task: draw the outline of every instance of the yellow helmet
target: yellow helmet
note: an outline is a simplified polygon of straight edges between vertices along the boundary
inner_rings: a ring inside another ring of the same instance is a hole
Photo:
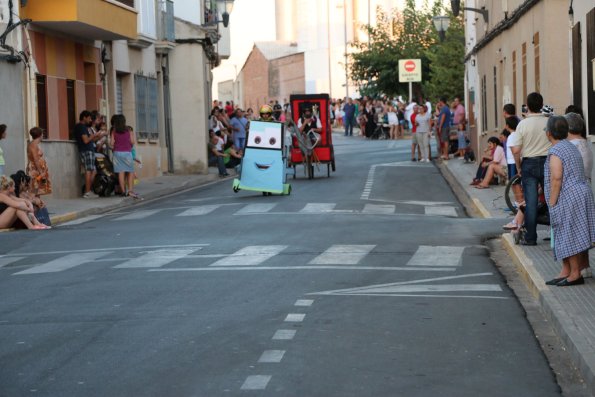
[[[273,112],[273,109],[268,105],[262,105],[259,111],[261,118],[263,118],[267,119],[271,117]],[[265,118],[265,115],[269,115],[267,116]]]

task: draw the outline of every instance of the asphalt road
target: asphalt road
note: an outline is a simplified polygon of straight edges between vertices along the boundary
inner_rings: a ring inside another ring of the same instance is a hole
[[[327,178],[325,166],[316,172],[316,179],[307,181],[300,166],[290,196],[269,196],[244,191],[234,194],[229,180],[93,219],[73,222],[48,232],[0,233],[0,396],[541,396],[561,395],[559,389],[520,306],[491,261],[483,240],[498,233],[500,225],[488,220],[469,219],[434,165],[409,162],[409,141],[373,141],[335,136],[337,171]]]

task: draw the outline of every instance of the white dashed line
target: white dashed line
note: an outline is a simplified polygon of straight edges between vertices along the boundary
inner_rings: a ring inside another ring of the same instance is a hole
[[[294,305],[296,306],[307,307],[312,305],[314,301],[315,300],[299,299],[301,300],[297,300]]]
[[[245,381],[241,387],[242,390],[264,390],[266,387],[272,376],[268,375],[253,375],[247,377]]]
[[[260,363],[280,363],[285,353],[285,350],[268,350],[263,352],[259,360],[257,361]]]
[[[305,314],[297,313],[291,313],[287,315],[284,321],[287,322],[302,322],[304,319],[306,315]]]
[[[277,330],[272,338],[274,340],[291,340],[295,337],[296,331],[297,330]]]

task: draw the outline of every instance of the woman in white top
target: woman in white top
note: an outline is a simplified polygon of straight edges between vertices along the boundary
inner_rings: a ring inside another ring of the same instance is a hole
[[[568,113],[564,116],[569,124],[569,128],[567,140],[576,146],[580,153],[583,161],[585,177],[591,184],[591,177],[593,165],[593,154],[590,147],[592,145],[581,135],[585,129],[585,124],[583,119],[578,113]]]
[[[416,134],[415,138],[422,152],[422,162],[430,162],[429,157],[429,145],[430,123],[431,115],[427,108],[425,104],[418,107],[419,112],[416,116],[415,120],[416,126]]]
[[[488,140],[488,145],[493,151],[492,161],[489,163],[488,168],[486,174],[481,183],[475,186],[478,189],[484,189],[488,188],[492,178],[497,174],[501,176],[506,177],[507,173],[507,162],[504,150],[501,143],[498,138],[494,137],[490,137]]]
[[[395,139],[395,141],[398,137],[398,132],[399,122],[396,110],[395,110],[394,106],[390,105],[389,108],[387,115],[388,118],[389,130],[390,139]]]

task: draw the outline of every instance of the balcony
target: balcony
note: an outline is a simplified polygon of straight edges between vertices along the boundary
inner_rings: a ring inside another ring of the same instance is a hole
[[[157,29],[157,37],[158,41],[155,44],[155,48],[158,53],[166,53],[175,47],[175,37],[174,4],[173,0],[158,0]]]
[[[137,38],[137,11],[133,8],[134,0],[28,0],[20,10],[20,17],[32,19],[34,25],[67,34],[75,37],[92,40],[116,40]]]

